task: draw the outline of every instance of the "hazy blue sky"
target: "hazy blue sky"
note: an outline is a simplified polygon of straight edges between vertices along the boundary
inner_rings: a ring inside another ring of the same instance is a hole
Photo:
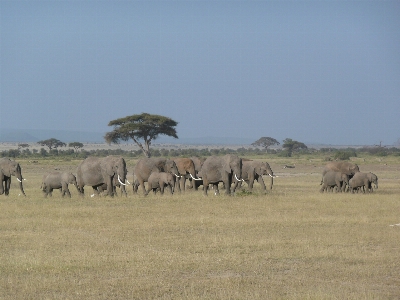
[[[104,132],[112,130],[107,124],[110,120],[144,112],[168,116],[179,122],[177,129],[179,137],[252,137],[270,136],[280,140],[288,137],[303,142],[339,144],[393,144],[400,136],[400,1],[97,1],[0,1],[1,32],[0,41],[1,70],[0,87],[0,128],[59,129]]]

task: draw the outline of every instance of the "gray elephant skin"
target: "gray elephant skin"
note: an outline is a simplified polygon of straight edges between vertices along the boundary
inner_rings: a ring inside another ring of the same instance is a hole
[[[175,163],[177,167],[178,171],[180,175],[179,179],[176,182],[176,186],[178,191],[185,191],[186,178],[187,179],[198,180],[202,180],[198,178],[197,177],[194,161],[190,158],[185,158],[181,157],[183,158],[174,158],[172,159]]]
[[[346,174],[341,172],[331,171],[329,171],[324,174],[323,179],[323,184],[320,190],[320,192],[328,191],[332,188],[337,187],[338,191],[343,192],[347,189],[346,188],[349,184],[349,175]]]
[[[331,170],[334,171],[343,173],[348,175],[349,179],[353,177],[355,173],[360,172],[358,165],[357,165],[353,163],[341,161],[333,161],[335,162],[331,162],[327,163],[322,172],[321,186],[323,183],[323,178],[326,173],[327,172]]]
[[[147,193],[149,193],[152,189],[155,195],[158,189],[160,190],[161,194],[164,194],[164,188],[167,187],[172,195],[174,192],[174,188],[176,180],[175,181],[176,176],[170,173],[164,172],[160,172],[156,171],[151,173],[148,179],[148,188]]]
[[[91,186],[96,193],[98,187],[106,184],[107,188],[106,195],[114,196],[114,181],[115,177],[121,185],[121,190],[125,191],[127,170],[125,160],[119,156],[108,156],[103,158],[93,157],[88,157],[78,165],[77,170],[77,177],[76,175],[78,189],[82,197],[84,194],[84,186]]]
[[[242,159],[242,178],[248,185],[249,190],[252,191],[255,179],[260,184],[264,192],[266,192],[266,186],[263,179],[262,175],[268,175],[270,179],[269,189],[272,189],[274,175],[272,170],[270,166],[267,162],[248,160]],[[243,181],[239,181],[233,178],[234,188],[240,188]]]
[[[121,196],[127,196],[126,188],[118,181],[118,177],[114,175],[113,180],[113,191],[114,195],[117,195],[117,187],[121,189]],[[97,189],[94,189],[94,194],[100,195],[103,192],[108,190],[107,185],[105,183],[97,187]],[[129,184],[130,184],[127,179],[126,178],[126,182]]]
[[[139,185],[142,186],[143,194],[146,195],[148,194],[145,188],[144,182],[148,182],[148,179],[153,171],[164,172],[171,173],[177,177],[179,176],[179,172],[176,165],[174,161],[166,158],[140,158],[136,164],[133,171],[134,175],[133,191],[136,193]]]
[[[199,173],[201,170],[203,164],[206,159],[205,157],[196,157],[190,157],[190,159],[194,162],[195,168],[195,172],[196,174],[195,179],[189,178],[189,182],[188,187],[189,189],[193,189],[198,190],[199,185],[203,185],[203,182],[201,178],[199,178]]]
[[[24,191],[22,182],[23,180],[20,164],[15,161],[5,157],[0,159],[0,195],[4,193],[5,195],[9,195],[9,192],[11,184],[11,176],[15,176],[19,182],[19,186],[21,191],[24,196],[26,196]]]
[[[64,172],[52,172],[44,175],[43,175],[41,188],[43,191],[46,198],[48,195],[52,196],[52,193],[53,189],[59,189],[63,198],[66,195],[71,198],[71,194],[68,187],[69,184],[74,184],[78,191],[79,192],[77,185],[76,178],[72,173]]]
[[[227,195],[231,195],[231,185],[233,176],[238,179],[236,180],[241,180],[242,168],[242,159],[236,155],[228,154],[224,156],[212,156],[207,158],[204,163],[201,170],[199,175],[203,180],[203,191],[204,195],[207,195],[208,185],[213,183],[215,194],[219,194],[218,187],[218,183],[223,182],[225,186],[225,192]]]
[[[360,187],[362,191],[369,193],[373,191],[372,187],[372,183],[374,184],[376,189],[378,188],[378,177],[374,174],[370,172],[369,173],[359,172],[354,175],[353,178],[351,178],[349,182],[349,186],[351,191],[353,192]]]

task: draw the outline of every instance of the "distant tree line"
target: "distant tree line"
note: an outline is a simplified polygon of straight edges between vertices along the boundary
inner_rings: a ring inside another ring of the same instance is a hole
[[[89,156],[98,156],[103,157],[109,155],[122,155],[128,157],[138,158],[142,156],[151,157],[208,156],[215,155],[236,154],[239,156],[250,156],[275,155],[279,157],[292,157],[293,155],[312,154],[316,155],[320,154],[324,155],[326,160],[346,160],[364,153],[377,156],[382,156],[393,155],[400,156],[400,149],[395,147],[390,148],[384,147],[380,144],[372,147],[339,149],[331,148],[325,148],[317,149],[309,148],[303,143],[289,138],[283,139],[282,148],[272,149],[271,147],[275,145],[281,145],[279,141],[271,137],[261,137],[250,145],[255,147],[233,149],[227,148],[181,149],[149,148],[153,141],[157,139],[159,135],[163,135],[178,138],[176,131],[177,122],[167,117],[145,113],[129,116],[110,121],[108,125],[113,127],[112,131],[106,133],[104,137],[105,141],[109,144],[113,143],[118,144],[122,141],[133,140],[139,148],[139,150],[127,150],[117,149],[113,150],[101,149],[88,151],[84,149],[84,145],[79,142],[73,142],[68,144],[69,149],[63,149],[67,144],[55,138],[40,141],[37,143],[46,148],[36,149],[30,150],[28,144],[19,144],[17,149],[12,149],[0,152],[0,157],[31,157],[38,158],[64,156],[62,157],[81,158],[85,158]]]
[[[309,148],[290,149],[286,148],[272,149],[265,149],[254,147],[244,147],[236,149],[222,148],[187,148],[183,149],[179,148],[174,149],[156,148],[149,149],[151,157],[180,157],[221,155],[230,154],[236,154],[239,156],[261,156],[270,155],[280,157],[290,157],[294,155],[322,155],[328,160],[346,160],[352,157],[361,156],[367,154],[377,156],[386,156],[391,155],[396,156],[400,156],[400,149],[395,147],[390,148],[384,147],[343,148],[341,149],[333,148],[323,148],[319,149]],[[82,149],[78,152],[73,149],[50,149],[41,148],[41,150],[25,148],[20,149],[11,149],[0,152],[0,157],[27,158],[54,158],[59,157],[72,158],[85,158],[89,156],[93,156],[104,157],[108,155],[121,155],[126,157],[139,158],[144,156],[143,150],[101,149],[91,150],[89,151]]]

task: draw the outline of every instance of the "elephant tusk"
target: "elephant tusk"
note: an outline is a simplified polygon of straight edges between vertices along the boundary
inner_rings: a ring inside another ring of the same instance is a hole
[[[22,182],[18,177],[17,179],[21,184]]]
[[[197,179],[193,177],[194,176],[190,173],[189,173],[192,179],[195,180],[201,180],[201,178],[197,178]]]
[[[118,174],[118,179],[119,183],[125,186],[127,185],[120,180],[120,176]]]
[[[130,185],[133,185],[127,180],[126,178],[126,182]]]
[[[239,179],[235,173],[235,179],[238,181],[243,181],[244,183],[244,180],[243,179]]]
[[[182,177],[176,174],[173,174],[178,178]]]

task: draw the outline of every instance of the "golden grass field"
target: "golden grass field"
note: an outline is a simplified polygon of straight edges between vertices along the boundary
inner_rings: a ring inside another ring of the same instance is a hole
[[[42,174],[54,168],[74,172],[79,161],[39,161],[36,165],[24,160],[19,160],[23,170],[26,197],[20,196],[17,181],[13,179],[10,196],[0,195],[0,230],[1,234],[0,255],[0,299],[400,299],[400,226],[389,226],[400,222],[400,158],[384,158],[383,162],[371,157],[358,163],[362,172],[374,172],[379,178],[379,189],[370,194],[319,193],[320,172],[325,161],[307,158],[267,159],[276,175],[273,190],[266,195],[260,194],[258,183],[253,194],[239,193],[235,197],[215,196],[210,192],[208,197],[204,197],[201,191],[188,191],[183,194],[133,195],[130,188],[128,198],[90,197],[91,190],[87,187],[85,197],[81,198],[74,187],[70,187],[72,198],[61,198],[58,191],[53,191],[53,198],[44,198],[39,188]],[[297,165],[294,169],[282,169],[285,164]],[[130,176],[134,161],[127,160]]]

